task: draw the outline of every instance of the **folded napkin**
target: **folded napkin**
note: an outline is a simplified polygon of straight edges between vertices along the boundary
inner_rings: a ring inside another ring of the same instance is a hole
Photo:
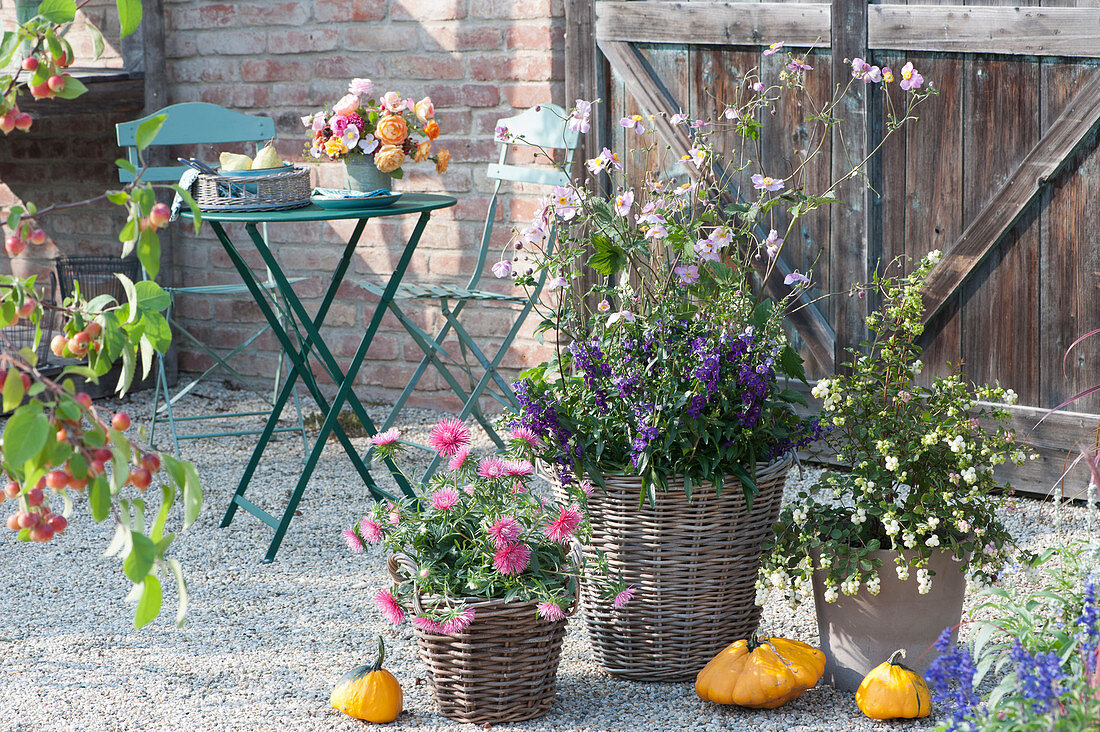
[[[189,190],[193,182],[197,179],[199,172],[194,169],[188,168],[181,177],[178,184],[183,190]],[[176,193],[172,202],[170,221],[175,221],[178,217],[180,211],[184,202],[179,193]]]
[[[387,189],[378,189],[371,192],[366,192],[343,189],[337,189],[315,188],[311,195],[326,198],[334,198],[338,199],[347,198],[367,198],[390,195],[392,193]]]

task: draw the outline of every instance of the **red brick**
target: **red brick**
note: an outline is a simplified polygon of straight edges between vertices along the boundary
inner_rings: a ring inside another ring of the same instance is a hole
[[[563,13],[561,0],[470,0],[470,15],[476,18],[503,19],[546,19],[554,17],[562,17]]]
[[[386,13],[386,0],[315,0],[313,11],[315,20],[322,22],[335,22],[340,23],[384,20]]]
[[[217,104],[231,108],[246,109],[266,108],[270,104],[271,96],[269,87],[264,85],[227,84],[212,86],[201,86],[199,92],[199,100],[204,102]]]
[[[547,83],[514,83],[501,85],[501,89],[508,104],[518,110],[528,109],[539,104],[552,103],[559,87],[555,84]]]
[[[421,25],[420,34],[423,47],[428,50],[457,51],[475,50],[482,51],[499,50],[502,46],[502,35],[499,29],[491,26],[469,27],[449,23],[445,24]]]
[[[283,25],[302,26],[310,19],[310,3],[304,2],[266,2],[259,4],[242,4],[237,7],[241,25],[248,27],[252,26],[259,27]]]
[[[550,25],[544,20],[540,23],[513,25],[507,28],[505,32],[506,48],[520,50],[543,50],[547,51],[561,49],[564,43],[564,27],[557,25]]]
[[[441,54],[428,56],[421,55],[417,56],[402,54],[391,58],[388,64],[390,74],[396,77],[415,79],[460,79],[465,78],[466,72],[462,61],[450,55]]]
[[[275,54],[284,54],[329,51],[337,49],[339,45],[339,35],[337,30],[332,28],[325,29],[268,31],[267,36],[267,46],[270,53]]]
[[[350,51],[401,51],[416,49],[416,36],[406,31],[398,32],[379,32],[378,26],[351,26],[343,29],[343,47]]]
[[[267,47],[267,35],[261,31],[249,31],[235,28],[230,30],[196,33],[193,42],[195,47],[192,53],[187,55],[188,59],[195,56],[211,56],[208,60],[227,67],[236,78],[237,71],[236,64],[218,57],[232,55],[261,55]]]
[[[392,20],[412,20],[416,21],[435,20],[452,20],[466,18],[466,0],[401,0],[392,4],[390,16]]]
[[[535,81],[556,79],[561,77],[559,58],[538,54],[526,54],[528,55],[486,56],[470,60],[471,76],[479,81],[504,80]]]
[[[293,80],[306,78],[309,71],[306,62],[293,60],[255,59],[246,61],[241,66],[241,80],[246,81],[259,81],[264,82]]]

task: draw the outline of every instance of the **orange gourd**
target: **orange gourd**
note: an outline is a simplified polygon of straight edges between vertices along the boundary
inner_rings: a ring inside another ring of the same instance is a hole
[[[334,688],[330,697],[330,702],[333,707],[350,716],[376,723],[387,723],[393,721],[403,710],[403,696],[401,688],[395,677],[388,671],[382,668],[385,650],[381,636],[378,637],[378,653],[374,664],[360,666],[347,672],[338,682]]]
[[[863,679],[855,694],[856,703],[862,712],[870,718],[879,720],[926,717],[930,714],[931,708],[930,692],[922,675],[895,661],[899,655],[904,656],[904,650],[897,650],[887,660],[870,671]]]
[[[758,639],[755,635],[750,639],[736,641],[721,652],[699,672],[695,686],[696,693],[702,699],[722,704],[733,704],[753,708],[775,708],[797,697],[807,689],[815,685],[824,672],[825,656],[821,651],[799,641],[780,638]]]

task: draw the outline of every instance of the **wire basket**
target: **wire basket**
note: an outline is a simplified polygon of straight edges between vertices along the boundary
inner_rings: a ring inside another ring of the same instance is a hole
[[[442,635],[414,628],[421,658],[431,669],[436,701],[442,715],[459,722],[488,725],[523,721],[546,715],[553,704],[557,671],[567,623],[565,619],[551,621],[536,617],[537,602],[479,600],[469,600],[466,606],[475,609],[475,618],[466,629],[453,635]],[[398,554],[389,558],[387,567],[395,582],[405,581],[415,567],[407,556]],[[421,611],[420,597],[415,597],[414,610]],[[575,599],[567,614],[575,612],[577,604]]]
[[[20,318],[17,322],[3,329],[3,334],[7,341],[1,344],[4,349],[11,348],[17,351],[26,348],[35,349],[35,326],[24,319]],[[37,366],[41,368],[49,362],[50,350],[50,342],[53,336],[56,320],[56,314],[54,310],[44,307],[39,323],[41,330],[41,338],[35,351],[38,358]],[[43,298],[43,303],[56,304],[56,274],[50,273],[47,284],[40,284],[40,294]]]
[[[297,208],[309,205],[312,190],[308,168],[291,167],[275,173],[259,175],[236,175],[225,173],[217,175],[199,174],[191,186],[191,193],[201,211],[212,212],[267,211]]]
[[[779,511],[785,479],[793,458],[789,455],[756,469],[757,493],[749,510],[739,481],[728,478],[720,495],[711,483],[694,486],[691,499],[687,499],[681,479],[669,480],[667,492],[657,492],[655,504],[639,506],[641,477],[604,475],[607,492],[597,490],[587,499],[593,537],[583,551],[592,560],[601,552],[608,562],[611,577],[621,572],[623,580],[637,589],[633,598],[624,608],[616,608],[588,583],[582,582],[584,615],[595,654],[607,672],[618,678],[666,682],[692,680],[715,655],[736,639],[747,638],[757,629],[761,608],[755,604],[757,579],[764,541],[770,536]],[[566,497],[560,483],[551,484],[558,501]]]
[[[124,259],[109,255],[82,255],[80,256],[60,256],[55,259],[56,272],[62,298],[69,298],[74,290],[74,282],[79,282],[82,299],[89,300],[102,294],[110,295],[119,303],[127,303],[127,297],[122,285],[116,275],[121,274],[133,281],[139,280],[141,276],[140,262],[134,256]]]

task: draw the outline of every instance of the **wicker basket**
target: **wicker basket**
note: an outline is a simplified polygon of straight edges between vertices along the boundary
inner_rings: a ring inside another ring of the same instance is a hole
[[[641,478],[605,476],[607,492],[594,491],[588,502],[594,538],[585,551],[591,559],[598,549],[606,555],[612,577],[620,571],[626,584],[636,586],[634,598],[620,610],[584,584],[583,605],[592,646],[606,671],[619,678],[647,681],[681,681],[694,679],[700,669],[732,641],[748,637],[757,628],[760,609],[755,603],[755,588],[764,540],[770,536],[781,504],[783,486],[793,458],[789,455],[756,470],[758,492],[749,511],[739,482],[729,480],[720,496],[711,484],[695,486],[688,502],[681,481],[670,481],[668,492],[657,493],[656,506],[639,507]]]
[[[236,175],[225,173],[219,175],[199,174],[191,186],[191,193],[201,211],[223,212],[270,211],[297,208],[309,205],[312,188],[308,168],[291,167],[274,173],[261,175]]]
[[[439,635],[415,629],[420,656],[431,670],[436,701],[442,715],[458,722],[480,724],[501,724],[532,719],[548,713],[554,700],[556,676],[567,620],[547,621],[536,617],[536,602],[505,602],[501,600],[471,600],[468,605],[476,610],[475,619],[466,630],[455,635]],[[408,578],[402,574],[412,565],[406,556],[395,555],[388,560],[389,572],[397,583]],[[578,604],[575,600],[567,614],[574,613]],[[420,611],[419,601],[414,601],[414,609]]]

